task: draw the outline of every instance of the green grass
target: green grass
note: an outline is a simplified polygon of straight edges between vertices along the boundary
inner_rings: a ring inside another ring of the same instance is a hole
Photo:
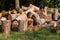
[[[37,32],[34,31],[30,32],[28,31],[24,33],[14,32],[10,32],[12,33],[8,36],[4,35],[5,34],[0,33],[0,40],[60,40],[60,34],[49,32],[51,31],[45,30],[40,30]]]

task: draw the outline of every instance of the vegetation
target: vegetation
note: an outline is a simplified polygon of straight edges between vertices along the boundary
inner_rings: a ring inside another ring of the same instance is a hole
[[[51,31],[43,30],[39,30],[38,32],[34,31],[30,32],[28,31],[24,33],[13,32],[12,31],[10,36],[3,35],[5,34],[0,33],[0,40],[60,40],[60,34],[49,32]]]
[[[28,4],[29,3],[30,4],[31,3],[37,6],[45,6],[52,7],[56,7],[56,8],[60,7],[60,0],[20,0],[20,3],[23,4],[23,3]],[[5,1],[3,0],[0,0],[0,5],[2,5],[2,1],[3,1],[3,4],[6,0]],[[8,1],[13,1],[11,0],[10,0]]]

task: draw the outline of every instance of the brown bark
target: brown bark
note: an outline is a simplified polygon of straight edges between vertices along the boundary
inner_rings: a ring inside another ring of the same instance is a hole
[[[27,21],[21,20],[20,19],[19,26],[18,30],[19,29],[18,31],[21,32],[27,31]]]
[[[3,33],[7,35],[11,33],[10,32],[11,22],[10,20],[5,20],[7,21],[3,21],[3,28],[2,26],[3,30]]]
[[[58,9],[55,9],[54,20],[58,20]]]
[[[19,13],[20,11],[20,7],[19,0],[15,0],[16,8]]]

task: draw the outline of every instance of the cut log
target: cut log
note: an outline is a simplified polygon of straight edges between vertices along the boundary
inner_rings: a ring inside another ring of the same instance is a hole
[[[9,19],[7,20],[12,20],[12,16],[9,14],[7,18]]]
[[[10,13],[8,11],[4,11],[4,9],[2,12],[2,16],[8,15]]]
[[[2,13],[2,17],[4,17],[8,19],[9,20],[11,20],[11,16],[8,11],[3,11]]]
[[[2,17],[2,13],[0,13],[0,17]]]
[[[45,15],[47,15],[47,11],[48,7],[46,7],[44,8],[45,14],[43,11],[43,15],[47,16]]]
[[[28,21],[28,27],[31,26],[32,28],[33,24],[33,19],[29,18],[27,19]]]
[[[55,12],[55,8],[48,8],[47,12],[48,12],[52,14],[56,13]]]
[[[56,31],[57,23],[56,21],[51,21],[50,23],[46,25],[47,27],[48,28],[49,27],[49,29],[55,29]],[[47,26],[48,25],[52,26],[51,27]]]
[[[51,14],[47,14],[47,16],[45,16],[45,21],[48,23],[52,21],[52,15]]]
[[[40,19],[42,25],[43,24],[45,23],[45,19],[43,18]]]
[[[22,31],[27,31],[27,21],[21,20],[20,19],[19,30],[17,31],[24,32]]]
[[[26,14],[28,18],[31,18],[33,14],[30,12],[29,12]]]
[[[28,7],[22,6],[22,8],[24,11],[28,10]]]
[[[33,19],[29,18],[27,19],[28,21],[28,30],[31,31],[33,30]]]
[[[41,22],[40,18],[38,14],[34,12],[31,13],[33,13],[32,18],[34,20],[34,24],[39,25],[40,28]]]
[[[60,20],[60,12],[58,15],[58,20]]]
[[[47,25],[43,26],[49,30],[50,28],[50,30],[53,29],[53,24],[45,24]]]
[[[16,19],[20,21],[19,23],[19,27],[18,31],[22,32],[27,30],[27,16],[25,14],[21,14],[21,15],[16,18]]]
[[[4,16],[3,18],[2,16],[1,21],[6,21],[7,20]]]
[[[44,28],[48,30],[55,31],[56,31],[57,26],[57,22],[55,21],[51,21],[48,25],[47,23],[43,25],[42,24],[42,28]]]
[[[56,32],[59,33],[60,33],[60,20],[57,21]]]
[[[11,21],[9,20],[5,20],[7,21],[3,21],[3,28],[2,26],[3,30],[3,33],[7,35],[11,34],[10,33]]]
[[[13,21],[12,22],[12,30],[14,31],[18,31],[19,21],[15,20]]]
[[[30,5],[28,9],[25,13],[27,14],[29,12],[33,11],[38,12],[39,10],[39,8],[31,4]]]
[[[44,25],[43,27],[45,27],[45,28],[54,32],[54,31],[58,33],[60,33],[60,20],[58,21],[53,21],[49,24]]]
[[[53,23],[48,24],[44,25],[43,29],[46,29],[51,31],[52,32],[56,32],[56,30]]]
[[[14,20],[21,14],[11,14],[12,20]]]
[[[55,9],[54,20],[58,20],[58,9]]]
[[[28,27],[27,31],[28,30],[29,31],[33,31],[33,28],[35,27]]]
[[[14,10],[12,10],[13,14],[17,14],[17,12],[14,8]]]
[[[34,31],[38,31],[40,29],[38,25],[37,25],[33,27]]]
[[[59,33],[60,33],[60,20],[58,20],[57,23],[56,32]]]

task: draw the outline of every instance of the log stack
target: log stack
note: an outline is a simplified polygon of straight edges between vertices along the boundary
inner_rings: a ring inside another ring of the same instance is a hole
[[[45,7],[45,9],[41,10],[43,9],[38,9],[40,8],[33,5],[29,4],[31,5],[28,7],[26,7],[22,6],[21,10],[18,10],[21,12],[18,13],[15,9],[11,11],[2,11],[0,14],[0,25],[2,25],[3,33],[8,34],[10,33],[11,28],[14,30],[18,30],[19,32],[23,32],[28,30],[32,31],[33,30],[37,31],[38,30],[45,27],[48,31],[49,28],[49,30],[53,30],[51,29],[56,30],[57,34],[59,32],[60,34],[60,27],[59,29],[60,25],[59,26],[60,22],[59,24],[60,20],[59,22],[60,18],[59,20],[60,16],[60,15],[57,8],[51,8]],[[16,6],[17,6],[17,5],[16,4]],[[39,13],[39,11],[40,11],[40,12]]]

